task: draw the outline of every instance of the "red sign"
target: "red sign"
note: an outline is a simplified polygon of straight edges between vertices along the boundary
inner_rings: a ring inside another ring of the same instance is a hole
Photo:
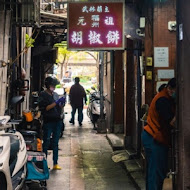
[[[99,50],[124,49],[124,34],[123,29],[124,13],[123,2],[116,2],[100,3],[102,2],[92,3],[85,2],[83,3],[69,3],[68,8],[68,21],[69,19],[68,26],[68,48],[71,49],[78,49],[76,50],[83,49],[94,49]]]

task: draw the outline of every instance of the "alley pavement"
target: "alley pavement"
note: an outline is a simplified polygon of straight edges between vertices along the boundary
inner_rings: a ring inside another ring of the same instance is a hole
[[[112,162],[112,149],[107,140],[105,134],[97,134],[97,132],[92,129],[93,127],[90,121],[86,115],[86,109],[84,109],[84,119],[83,124],[80,128],[77,121],[77,114],[75,117],[75,125],[71,125],[69,122],[70,116],[70,107],[71,106],[67,105],[65,111],[69,113],[66,114],[65,125],[66,125],[64,134],[59,143],[59,159],[58,163],[62,168],[62,170],[54,170],[50,169],[50,178],[47,182],[47,189],[50,190],[134,190],[136,189],[127,174],[125,169],[122,168],[120,164]],[[48,160],[48,164],[51,169],[53,167],[52,158],[52,153],[53,152],[49,151]]]

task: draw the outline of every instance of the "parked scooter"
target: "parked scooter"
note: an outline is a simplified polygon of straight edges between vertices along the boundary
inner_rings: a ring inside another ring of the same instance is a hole
[[[92,87],[93,92],[91,92],[88,90],[87,89],[87,93],[89,93],[89,104],[87,110],[87,115],[90,119],[94,126],[94,128],[92,129],[97,130],[97,122],[100,116],[100,94],[96,89]],[[106,110],[104,107],[104,117],[106,113]],[[104,98],[105,100],[105,97]]]
[[[26,144],[27,150],[40,151],[42,151],[42,141],[41,143],[42,135],[42,129],[40,120],[38,119],[33,118],[31,122],[27,122],[25,117],[23,116],[22,122],[19,124],[18,129],[19,131],[23,136],[25,140]]]
[[[23,111],[23,115],[21,123],[19,124],[17,129],[20,131],[24,138],[26,143],[27,150],[40,151],[42,151],[42,129],[42,124],[40,118],[41,114],[38,108],[38,95],[37,93],[33,93],[32,95],[33,99],[33,108],[30,109],[32,110],[25,110]]]
[[[26,170],[27,154],[25,141],[23,137],[20,132],[16,131],[15,124],[19,123],[15,121],[7,122],[10,120],[10,116],[0,116],[0,189],[3,190],[18,190],[22,188],[26,175]]]
[[[40,151],[42,151],[41,143],[42,135],[42,125],[40,119],[35,115],[35,111],[34,110],[31,110],[23,112],[23,115],[21,123],[18,125],[18,129],[21,133],[23,136],[25,140],[26,144],[27,150]],[[30,119],[30,120],[28,119],[29,117]]]

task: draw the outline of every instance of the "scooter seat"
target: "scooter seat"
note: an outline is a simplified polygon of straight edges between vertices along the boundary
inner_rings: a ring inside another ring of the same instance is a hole
[[[35,131],[21,130],[20,132],[24,137],[24,135],[31,136],[29,135],[33,136],[37,136],[37,132]]]

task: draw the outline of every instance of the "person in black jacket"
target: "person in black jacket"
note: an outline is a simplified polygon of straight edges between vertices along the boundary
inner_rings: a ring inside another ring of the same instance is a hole
[[[61,131],[62,127],[62,122],[61,115],[62,107],[65,103],[65,97],[59,98],[58,94],[54,92],[55,88],[55,86],[60,83],[57,79],[50,77],[46,77],[45,82],[46,90],[45,90],[40,93],[39,100],[39,106],[42,112],[43,120],[43,151],[46,155],[47,157],[47,152],[50,142],[50,138],[52,134],[52,138],[53,146],[52,144],[53,150],[53,165],[54,163],[53,169],[60,170],[61,168],[58,164],[58,144]]]
[[[80,80],[79,77],[76,77],[75,80],[75,84],[71,87],[69,95],[70,99],[70,103],[72,107],[72,109],[71,116],[72,116],[70,121],[69,122],[73,124],[76,122],[74,122],[75,120],[75,115],[77,109],[78,111],[78,121],[80,126],[82,126],[83,116],[83,105],[85,100],[85,105],[87,100],[86,95],[86,93],[83,87],[79,84]]]

